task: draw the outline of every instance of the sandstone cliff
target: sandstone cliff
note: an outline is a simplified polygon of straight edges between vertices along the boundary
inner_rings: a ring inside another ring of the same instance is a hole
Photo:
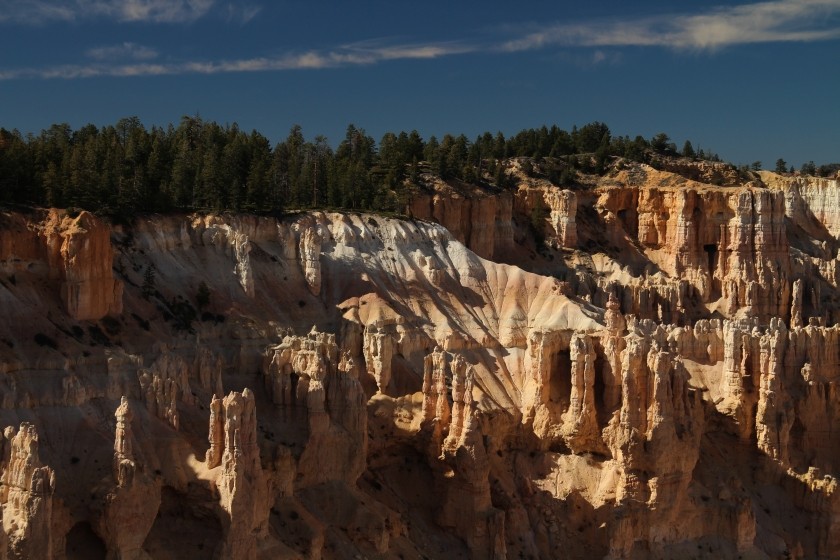
[[[621,166],[570,191],[524,174],[517,190],[496,193],[441,184],[412,201],[413,220],[315,211],[281,219],[250,216],[150,216],[116,228],[91,215],[46,211],[2,214],[0,252],[0,412],[5,428],[0,459],[0,558],[518,558],[839,558],[837,470],[838,394],[837,259],[840,229],[831,206],[837,181],[761,173],[739,182],[723,169],[688,170],[675,166]],[[543,245],[533,243],[536,226],[543,226]],[[144,277],[154,269],[153,290]]]

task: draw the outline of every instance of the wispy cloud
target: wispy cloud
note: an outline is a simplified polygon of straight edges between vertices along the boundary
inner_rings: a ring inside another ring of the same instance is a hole
[[[216,5],[216,0],[0,0],[0,22],[8,22],[30,24],[43,24],[53,22],[80,21],[101,18],[124,22],[180,23],[194,21],[206,15]]]
[[[243,24],[247,24],[257,16],[262,10],[262,6],[245,3],[234,3],[232,2],[227,4],[227,22],[237,22]]]
[[[292,70],[310,70],[352,66],[369,65],[388,60],[428,59],[468,52],[472,47],[455,43],[420,45],[361,46],[351,45],[330,51],[309,51],[298,53],[289,53],[273,57],[260,57],[215,61],[191,61],[154,63],[141,61],[154,58],[158,55],[154,50],[129,43],[112,47],[88,50],[88,55],[98,61],[90,64],[62,65],[44,68],[29,68],[0,70],[0,80],[10,80],[28,78],[55,79],[70,79],[100,77],[157,76],[187,74],[213,74],[243,72],[258,72]],[[120,56],[124,59],[133,58],[134,62],[118,64],[105,62],[110,55]]]
[[[77,0],[77,3],[89,4],[93,12],[122,21],[147,21],[165,23],[192,21],[204,16],[214,4],[214,0]]]
[[[840,14],[840,0],[778,0],[714,9],[708,13],[687,15],[663,15],[632,20],[599,21],[561,24],[544,27],[503,43],[500,50],[512,52],[541,49],[551,46],[597,47],[652,46],[697,50],[715,50],[742,44],[781,42],[809,42],[840,38],[840,24],[836,21],[830,22],[829,17]]]
[[[322,69],[375,64],[388,61],[431,59],[474,53],[496,54],[561,48],[558,56],[588,67],[614,63],[622,59],[618,47],[637,46],[714,52],[730,46],[753,43],[826,41],[840,39],[840,0],[775,0],[722,8],[698,14],[663,15],[626,20],[594,21],[548,25],[514,33],[508,28],[505,38],[468,42],[402,43],[383,39],[353,43],[327,49],[290,52],[272,56],[243,57],[238,59],[180,61],[159,56],[154,49],[131,43],[89,49],[86,54],[93,62],[47,67],[0,69],[0,80],[31,78],[70,79],[104,76],[147,76]],[[242,0],[219,4],[214,0],[45,0],[0,0],[0,7],[8,6],[15,9],[0,11],[0,22],[26,14],[33,19],[75,19],[83,8],[89,13],[127,21],[152,21],[165,22],[188,21],[199,18],[212,9],[226,9],[228,21],[248,22],[258,15],[260,7]],[[591,49],[578,52],[564,47]]]
[[[130,42],[125,42],[117,45],[103,46],[89,49],[85,52],[88,58],[98,61],[123,61],[127,60],[136,61],[147,61],[157,58],[159,53],[155,49],[145,46]]]
[[[76,9],[75,3],[45,0],[0,0],[0,22],[31,23],[41,23],[51,21],[69,21],[75,19]]]

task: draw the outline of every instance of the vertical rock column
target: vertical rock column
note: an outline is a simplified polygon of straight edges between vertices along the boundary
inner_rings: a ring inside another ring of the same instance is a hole
[[[189,382],[189,366],[183,358],[176,354],[168,352],[164,347],[159,358],[147,369],[138,369],[138,378],[142,394],[145,400],[148,412],[169,424],[178,431],[180,424],[178,405],[179,400],[189,405],[194,404],[194,399]]]
[[[225,539],[222,557],[250,560],[257,558],[257,539],[266,533],[270,505],[266,480],[260,464],[259,449],[257,443],[257,427],[254,395],[248,388],[241,393],[232,391],[222,402],[222,411],[224,415],[224,450],[221,464],[222,468],[216,481],[220,496],[220,504],[226,515],[224,519]],[[211,424],[211,432],[216,432]]]
[[[74,218],[52,209],[42,234],[46,243],[51,275],[61,281],[61,297],[68,314],[76,320],[98,320],[110,313],[121,314],[123,285],[121,281],[114,279],[112,270],[114,253],[110,241],[110,228],[95,216],[84,211]]]
[[[476,416],[472,395],[473,383],[473,372],[462,356],[456,355],[448,364],[445,359],[446,354],[442,352],[430,355],[433,364],[431,376],[431,391],[435,398],[434,436],[448,424],[449,431],[442,450],[435,439],[432,443],[430,453],[434,458],[440,450],[439,460],[444,468],[437,474],[442,475],[438,480],[441,503],[439,521],[442,525],[452,527],[465,540],[476,559],[501,559],[506,557],[504,512],[493,507],[490,494],[490,468],[480,424]],[[450,414],[446,390],[446,371],[451,365],[453,406]]]
[[[221,464],[224,450],[224,440],[225,436],[224,429],[224,417],[222,400],[214,395],[210,404],[210,414],[208,439],[210,444],[210,448],[206,453],[205,460],[207,468],[210,469],[217,467]]]
[[[431,433],[430,451],[433,456],[440,453],[444,437],[444,431],[449,425],[451,416],[446,387],[446,378],[450,365],[446,353],[436,346],[434,352],[426,356],[424,360],[423,407],[423,418],[422,427]]]
[[[622,463],[622,474],[616,496],[619,503],[626,501],[647,502],[647,488],[641,475],[644,440],[647,429],[648,382],[647,358],[648,346],[646,339],[631,334],[627,339],[627,347],[623,354],[622,365],[622,399],[617,436],[612,444],[614,456]]]
[[[120,487],[128,485],[133,477],[135,466],[133,458],[133,453],[131,427],[131,423],[133,419],[133,414],[128,399],[124,396],[122,396],[120,405],[115,412],[116,424],[114,450],[114,477]]]
[[[363,351],[368,373],[374,378],[381,393],[387,393],[391,381],[392,367],[392,361],[396,344],[392,336],[381,331],[374,325],[367,325],[364,331],[364,338]]]
[[[573,191],[567,190],[552,190],[546,193],[547,202],[551,210],[550,215],[550,220],[557,236],[557,241],[560,246],[566,248],[574,248],[577,244],[576,215],[577,207],[577,196]]]
[[[600,437],[597,421],[597,412],[595,404],[594,388],[595,382],[595,370],[594,365],[595,353],[591,338],[585,334],[575,333],[572,338],[570,345],[571,370],[571,382],[570,405],[563,417],[562,434],[569,448],[575,453],[581,453],[587,451],[601,451],[604,447]]]
[[[742,329],[740,322],[725,320],[723,329],[724,337],[724,348],[723,373],[720,390],[722,401],[716,404],[719,411],[735,419],[735,431],[741,439],[746,440],[751,437],[754,425],[754,418],[751,414],[751,408],[756,399],[747,384],[752,382],[752,377],[750,369],[750,354],[751,347],[749,334]],[[748,328],[745,324],[744,329]]]
[[[802,311],[803,287],[802,279],[796,279],[793,284],[791,303],[791,311],[790,328],[798,328],[803,326]]]
[[[452,368],[453,379],[452,384],[452,397],[453,401],[451,415],[452,419],[447,437],[444,443],[444,451],[454,451],[463,441],[466,434],[465,427],[471,420],[472,410],[472,393],[474,373],[469,365],[460,354],[453,359]]]
[[[99,520],[100,532],[105,540],[108,551],[116,557],[124,559],[138,559],[146,557],[142,547],[154,523],[161,501],[159,482],[148,475],[137,462],[134,455],[132,424],[134,413],[130,402],[124,395],[115,413],[116,424],[114,444],[113,469],[114,486],[105,498],[104,510]]]
[[[321,270],[320,261],[321,245],[323,240],[316,227],[306,227],[302,232],[300,238],[299,246],[301,265],[305,280],[311,293],[316,296],[320,294],[321,284]]]
[[[5,557],[16,559],[49,559],[53,557],[51,528],[52,500],[55,488],[55,474],[51,468],[40,463],[38,452],[38,435],[34,426],[28,423],[22,423],[18,432],[12,427],[7,427],[5,432],[6,446],[10,445],[9,459],[0,479],[0,507],[2,507],[2,522],[6,544]]]
[[[760,385],[755,427],[757,446],[768,455],[786,467],[790,465],[788,448],[790,433],[795,417],[793,406],[788,404],[782,381],[784,370],[783,359],[788,335],[787,330],[780,319],[774,317],[767,332],[760,338],[761,358]]]
[[[423,360],[423,423],[429,425],[433,422],[437,423],[435,430],[438,436],[449,423],[450,418],[449,401],[446,395],[446,374],[450,367],[447,354],[436,345],[434,351]]]
[[[621,395],[621,373],[622,353],[626,345],[624,338],[626,323],[624,317],[620,311],[620,305],[614,293],[610,292],[604,317],[607,331],[603,343],[605,355],[607,359],[602,372],[604,381],[604,405],[607,411],[611,411],[617,409],[620,403]]]

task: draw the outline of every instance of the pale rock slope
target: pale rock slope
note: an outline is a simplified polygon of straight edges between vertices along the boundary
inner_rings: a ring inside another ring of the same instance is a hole
[[[837,181],[763,173],[742,177],[728,168],[672,161],[668,169],[626,164],[571,191],[523,174],[518,190],[495,192],[437,181],[411,201],[412,220],[348,213],[301,213],[281,219],[239,215],[143,216],[119,227],[86,213],[72,216],[62,211],[0,212],[0,420],[6,428],[0,446],[0,558],[839,558],[838,434],[837,265],[840,223],[831,203],[837,196]],[[209,302],[196,297],[206,286]]]

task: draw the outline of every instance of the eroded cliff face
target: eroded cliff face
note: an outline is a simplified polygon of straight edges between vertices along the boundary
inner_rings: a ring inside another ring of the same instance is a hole
[[[441,223],[354,214],[308,212],[282,220],[249,216],[151,216],[118,228],[84,212],[73,219],[58,211],[2,214],[0,299],[8,313],[0,319],[0,418],[6,427],[0,462],[0,558],[336,558],[357,557],[588,558],[837,558],[840,548],[837,445],[840,331],[835,322],[837,240],[829,181],[760,174],[748,182],[717,187],[642,166],[615,171],[573,192],[538,179],[523,181],[517,192],[412,201],[414,210]],[[544,226],[542,247],[528,240],[537,226]],[[481,258],[503,256],[517,266]]]
[[[512,220],[513,216],[513,198],[509,192],[501,191],[488,191],[463,184],[456,188],[438,179],[429,177],[431,192],[420,193],[412,197],[408,205],[408,215],[425,220],[433,220],[447,228],[455,238],[483,258],[499,260],[505,258],[514,249]]]
[[[776,316],[787,317],[789,313],[791,282],[791,264],[785,224],[785,193],[752,186],[713,190],[690,184],[668,188],[639,188],[637,197],[628,200],[623,187],[603,187],[597,204],[601,211],[613,214],[611,218],[618,226],[618,235],[623,234],[639,245],[650,262],[667,276],[687,282],[691,295],[729,315],[740,313],[765,319]],[[676,308],[687,307],[677,299]]]
[[[84,210],[73,218],[67,212],[52,210],[44,215],[38,215],[34,221],[19,215],[7,214],[4,218],[4,237],[0,245],[0,260],[6,272],[16,279],[18,274],[24,276],[35,267],[46,267],[50,280],[54,281],[65,312],[76,320],[98,320],[109,314],[119,314],[122,309],[122,282],[114,278],[112,271],[114,252],[110,240],[111,230],[109,226]]]

